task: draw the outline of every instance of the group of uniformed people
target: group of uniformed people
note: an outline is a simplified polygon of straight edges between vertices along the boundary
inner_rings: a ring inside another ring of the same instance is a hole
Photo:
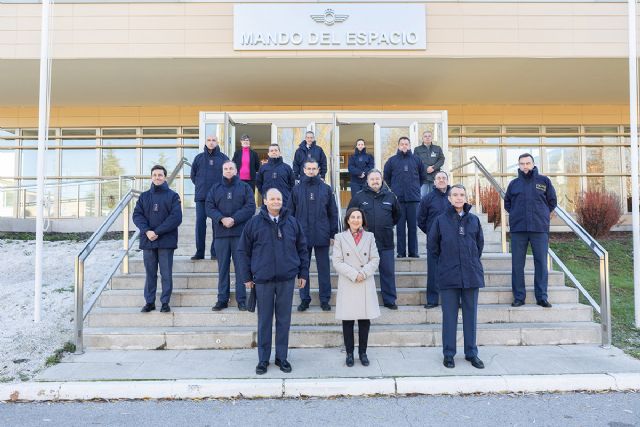
[[[299,288],[301,302],[297,311],[308,310],[311,299],[309,283],[311,252],[316,256],[320,306],[323,311],[331,311],[331,292],[329,247],[333,245],[333,265],[339,275],[336,318],[342,320],[347,366],[354,365],[353,328],[356,320],[359,326],[359,359],[364,366],[369,364],[366,352],[370,320],[380,315],[373,274],[378,269],[383,306],[396,311],[395,256],[418,258],[417,227],[427,234],[427,294],[425,308],[443,307],[443,362],[446,367],[454,367],[458,310],[462,308],[465,358],[478,368],[485,367],[478,357],[476,338],[478,290],[485,285],[481,259],[484,243],[481,221],[470,211],[465,188],[461,184],[449,186],[448,175],[440,169],[444,163],[443,151],[432,143],[432,132],[423,133],[423,144],[411,152],[409,138],[399,138],[397,153],[386,161],[383,173],[374,167],[373,157],[366,152],[365,141],[360,138],[348,163],[352,195],[344,221],[344,231],[339,233],[339,213],[331,187],[324,182],[327,166],[326,156],[310,130],[294,154],[293,168],[283,162],[278,144],[269,145],[267,162],[261,166],[246,134],[241,137],[242,147],[231,160],[220,151],[216,136],[207,136],[205,149],[192,160],[191,178],[195,185],[196,219],[196,252],[191,260],[204,259],[205,253],[206,217],[212,218],[214,236],[210,251],[211,258],[218,261],[219,278],[217,300],[212,311],[227,309],[230,296],[230,264],[233,259],[236,275],[236,298],[239,311],[247,310],[247,289],[255,288],[258,312],[258,374],[266,374],[270,359],[273,316],[276,320],[276,365],[286,373],[293,369],[287,359],[292,302],[295,285]],[[510,214],[511,240],[513,251],[513,307],[525,304],[524,264],[528,242],[532,244],[535,268],[535,297],[538,305],[548,308],[546,259],[550,213],[556,206],[555,192],[548,178],[539,174],[529,153],[519,157],[519,176],[508,185],[504,206]],[[161,311],[168,312],[172,287],[171,270],[174,250],[177,246],[177,229],[182,219],[179,196],[165,184],[166,170],[161,166],[153,166],[151,188],[140,196],[133,214],[134,222],[141,232],[140,247],[143,251],[146,272],[144,312],[154,311],[158,264],[162,278]],[[254,186],[263,197],[264,205],[255,216]],[[397,247],[392,233],[395,226],[398,239]]]

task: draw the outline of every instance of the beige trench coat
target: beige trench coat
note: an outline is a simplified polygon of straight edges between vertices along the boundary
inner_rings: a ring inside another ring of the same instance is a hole
[[[373,319],[380,316],[380,311],[374,278],[374,274],[379,264],[379,256],[373,233],[365,231],[357,246],[349,230],[335,235],[332,257],[333,265],[339,276],[336,309],[336,319],[341,320]],[[364,274],[365,280],[358,283],[354,281],[360,271]]]

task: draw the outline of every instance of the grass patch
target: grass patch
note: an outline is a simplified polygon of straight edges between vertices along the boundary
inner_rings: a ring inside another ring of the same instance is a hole
[[[635,327],[634,322],[633,254],[632,235],[627,232],[617,232],[598,240],[609,253],[609,265],[612,329],[612,336],[613,344],[632,356],[640,359],[640,330]],[[550,246],[595,300],[600,304],[600,291],[598,259],[582,241],[575,237],[554,232],[551,236]],[[567,278],[566,282],[568,286],[574,286]],[[588,304],[585,299],[581,295],[581,302]]]
[[[62,348],[55,350],[54,354],[50,356],[46,359],[45,366],[48,367],[58,364],[62,359],[64,353],[70,353],[75,352],[76,348],[74,344],[70,342],[66,342]]]
[[[66,233],[59,233],[49,232],[43,234],[44,241],[64,241],[85,242],[94,234],[90,232]],[[35,240],[35,233],[27,232],[0,232],[0,239],[5,240],[11,240],[30,241]],[[122,240],[122,232],[112,231],[113,232],[108,232],[103,236],[102,240]],[[133,231],[129,233],[131,237],[134,233]]]

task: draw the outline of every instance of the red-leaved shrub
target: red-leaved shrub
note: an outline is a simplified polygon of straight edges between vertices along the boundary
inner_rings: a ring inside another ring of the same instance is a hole
[[[577,221],[595,238],[607,235],[613,226],[619,223],[622,213],[621,202],[618,195],[611,192],[597,190],[584,192],[577,198],[576,209]]]
[[[492,186],[480,189],[480,200],[482,207],[483,213],[487,213],[489,223],[494,223],[494,226],[500,226],[500,210],[501,206],[500,201],[500,195]]]

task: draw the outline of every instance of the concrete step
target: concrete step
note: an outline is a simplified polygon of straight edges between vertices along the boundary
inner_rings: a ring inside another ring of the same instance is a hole
[[[84,344],[90,349],[215,349],[255,348],[257,339],[255,325],[231,328],[218,326],[208,327],[164,327],[142,328],[85,328]],[[560,323],[526,323],[478,324],[477,335],[477,345],[547,345],[596,344],[600,342],[600,325],[593,322],[564,322]],[[437,324],[402,325],[378,325],[374,320],[370,331],[369,346],[441,346],[441,327]],[[326,347],[341,347],[343,343],[341,326],[331,325],[329,326],[292,326],[290,332],[289,346],[293,348]],[[463,343],[461,327],[459,325],[458,336],[458,347],[461,352]]]
[[[171,299],[171,307],[212,307],[217,300],[217,289],[174,289]],[[145,302],[143,296],[142,288],[133,290],[105,290],[99,299],[98,306],[105,308],[141,307]],[[486,287],[479,292],[479,304],[510,304],[513,300],[512,292],[510,287]],[[397,302],[398,306],[415,305],[423,306],[426,302],[426,292],[424,288],[397,288]],[[548,289],[549,300],[552,304],[561,303],[578,303],[579,295],[577,289],[561,286],[555,286]],[[319,290],[311,288],[312,305],[319,306]],[[531,287],[527,292],[526,300],[532,304],[536,301]],[[235,308],[236,304],[235,290],[231,290],[229,305]],[[299,295],[296,291],[292,305],[297,306],[300,302]],[[331,302],[334,305],[337,291],[333,290]],[[158,291],[156,300],[159,304],[160,293]],[[379,304],[383,303],[378,291]]]
[[[218,264],[216,260],[205,259],[196,261],[192,261],[189,256],[174,256],[173,273],[209,273],[218,271]],[[486,273],[493,270],[498,270],[502,271],[511,269],[511,254],[484,254],[482,258],[483,267]],[[425,256],[417,259],[409,258],[396,259],[395,264],[395,270],[398,272],[421,272],[426,273],[427,269],[427,260]],[[134,257],[130,257],[129,268],[130,273],[144,273],[144,265],[140,253]],[[528,256],[524,269],[534,271],[533,256]],[[315,256],[312,256],[310,268],[310,272],[317,272],[317,268]],[[231,264],[231,271],[235,270],[232,262]],[[335,271],[332,266],[331,271]]]
[[[163,313],[156,311],[149,313],[140,313],[139,307],[125,308],[96,308],[89,316],[87,323],[88,327],[155,327],[226,326],[231,327],[256,325],[256,313],[241,312],[232,307],[219,312],[214,312],[208,307],[173,307],[170,313]],[[534,305],[514,308],[506,304],[480,304],[478,308],[478,323],[575,322],[592,320],[592,307],[580,304],[556,304],[551,308],[547,309]],[[422,306],[403,306],[397,310],[381,309],[381,315],[374,323],[392,325],[407,324],[442,323],[442,309],[425,310]],[[339,325],[342,323],[335,319],[335,312],[325,312],[316,307],[311,307],[307,312],[292,311],[292,325]]]
[[[217,273],[173,273],[173,285],[174,289],[184,288],[195,289],[217,288]],[[143,289],[146,276],[142,273],[133,273],[128,275],[118,275],[113,277],[111,285],[112,289]],[[396,272],[396,288],[420,288],[426,286],[426,273],[406,272]],[[503,286],[511,286],[511,271],[496,271],[498,270],[484,273],[486,287]],[[548,279],[549,287],[558,286],[564,286],[564,274],[561,272],[549,272]],[[532,286],[534,279],[534,272],[525,272],[525,285]],[[312,288],[317,288],[317,273],[310,273],[310,280]],[[336,273],[331,273],[332,288],[337,286],[338,277]],[[376,272],[375,279],[377,286],[379,286],[379,276]],[[236,281],[234,275],[230,275],[232,282]]]

